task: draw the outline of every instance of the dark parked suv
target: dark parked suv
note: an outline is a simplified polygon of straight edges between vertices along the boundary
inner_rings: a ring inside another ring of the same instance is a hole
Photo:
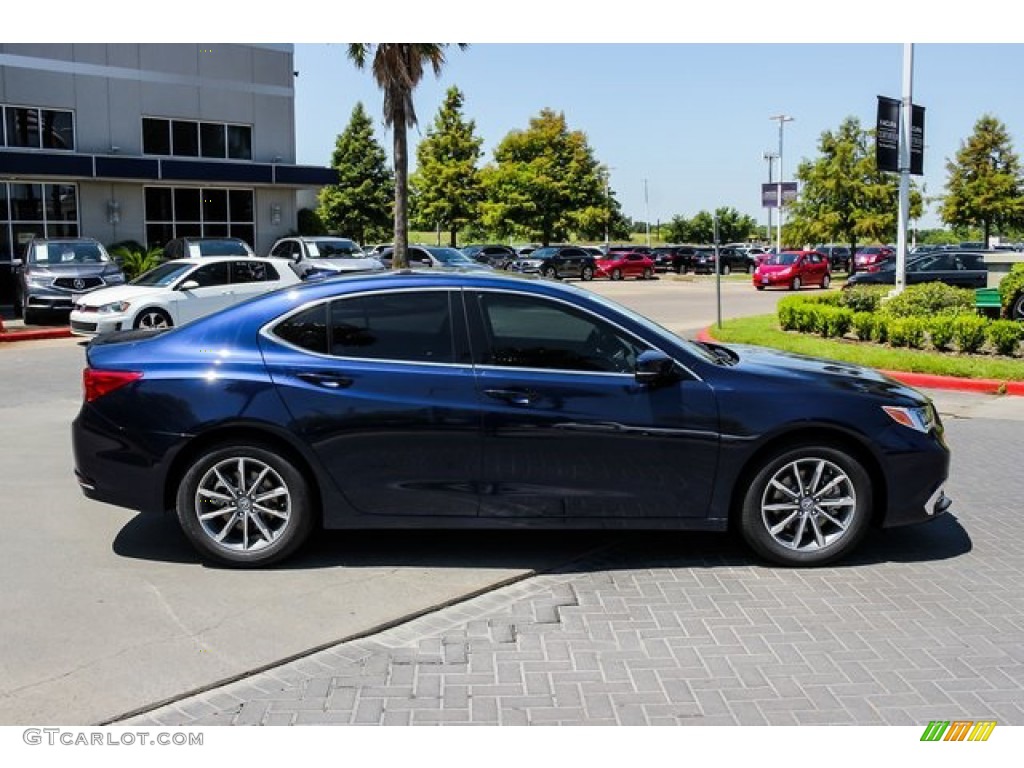
[[[814,247],[813,249],[827,257],[832,270],[840,269],[843,271],[850,272],[852,258],[850,250],[848,246],[828,244],[822,244]]]
[[[499,269],[506,269],[517,257],[516,251],[511,247],[498,244],[490,245],[471,245],[463,248],[462,253],[480,263]]]
[[[59,310],[70,312],[74,303],[74,296],[100,288],[125,283],[125,278],[121,269],[99,242],[91,238],[56,238],[52,239],[33,239],[27,246],[22,260],[15,260],[15,287],[14,310],[16,316],[23,316],[26,324],[37,323],[40,313]]]
[[[163,247],[163,256],[166,260],[186,258],[201,256],[255,256],[253,249],[242,239],[229,237],[180,237],[170,241]]]
[[[577,277],[585,281],[591,280],[597,270],[595,257],[580,246],[549,246],[537,249],[525,257],[521,257],[512,263],[510,269],[524,273],[538,273],[546,277],[555,278]]]
[[[695,269],[695,257],[706,249],[692,245],[673,245],[671,246],[661,246],[653,249],[652,257],[655,262],[655,272],[661,272],[673,271],[682,275]]]

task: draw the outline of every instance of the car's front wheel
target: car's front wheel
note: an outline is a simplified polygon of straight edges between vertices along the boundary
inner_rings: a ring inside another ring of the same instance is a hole
[[[639,279],[644,280],[648,280],[653,279],[654,274],[652,269],[648,267],[644,268],[643,272]]]
[[[142,311],[136,317],[133,325],[135,329],[145,329],[149,330],[160,329],[164,329],[173,327],[173,322],[169,314],[164,310],[157,308],[150,308]]]
[[[186,536],[203,557],[216,562],[241,567],[258,567],[273,563],[289,555],[303,543],[312,528],[313,520],[312,499],[307,481],[293,463],[269,447],[238,442],[216,445],[193,460],[177,488],[176,509],[179,522]]]
[[[826,273],[822,279],[821,285],[822,289],[828,289],[830,285],[830,275]]]
[[[794,277],[791,282],[790,289],[794,291],[799,291],[802,286],[802,280],[798,277]]]
[[[552,266],[549,266],[542,269],[541,274],[545,277],[551,279],[555,279],[558,277],[556,269]]]
[[[731,273],[731,269],[729,264],[722,264],[720,269],[722,276],[727,276]]]
[[[846,555],[856,546],[867,531],[872,511],[870,479],[863,465],[845,450],[825,445],[804,445],[775,452],[763,461],[750,483],[742,502],[740,525],[743,538],[761,556],[776,563],[788,566],[809,566],[830,563]]]
[[[589,281],[593,279],[594,275],[594,268],[586,264],[581,270],[580,278],[584,281]]]
[[[623,279],[623,274],[621,269],[615,268],[617,269],[613,269],[610,275],[611,280],[618,281]]]
[[[1014,301],[1011,307],[1010,317],[1015,320],[1024,320],[1024,293],[1021,293]]]

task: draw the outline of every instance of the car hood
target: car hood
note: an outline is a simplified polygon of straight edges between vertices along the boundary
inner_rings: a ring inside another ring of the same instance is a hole
[[[876,369],[845,362],[812,357],[756,346],[731,344],[726,346],[740,357],[735,365],[746,373],[803,385],[809,389],[820,388],[835,390],[858,391],[890,399],[903,398],[921,404],[927,402],[927,398],[916,390],[899,382]],[[722,345],[710,344],[711,349]]]
[[[790,265],[768,264],[761,263],[758,267],[758,271],[763,274],[772,274],[787,271],[794,268],[797,265]]]
[[[79,263],[31,265],[25,271],[34,277],[92,277],[107,274],[111,275],[121,273],[116,264],[109,263],[91,263],[87,264]]]
[[[125,284],[96,290],[84,295],[77,302],[85,306],[96,307],[119,301],[130,301],[134,299],[150,296],[171,290],[165,287],[151,286],[141,286],[129,284]]]
[[[373,257],[358,258],[348,257],[319,257],[302,262],[318,269],[327,269],[339,272],[347,272],[381,270],[385,268],[383,263],[377,258]]]

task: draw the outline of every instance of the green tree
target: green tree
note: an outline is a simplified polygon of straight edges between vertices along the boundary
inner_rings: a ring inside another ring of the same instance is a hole
[[[494,151],[494,162],[483,169],[486,198],[482,210],[485,225],[500,236],[516,235],[538,240],[545,245],[557,240],[569,239],[570,233],[589,239],[603,238],[606,226],[616,215],[614,197],[606,195],[604,171],[596,160],[583,132],[569,130],[563,113],[545,109],[530,121],[529,128],[510,132]]]
[[[962,144],[954,161],[947,161],[946,193],[941,204],[940,215],[944,222],[955,227],[981,227],[986,245],[993,230],[1016,229],[1024,225],[1024,197],[1022,193],[1021,167],[1004,123],[990,115],[983,115],[975,125],[973,134]]]
[[[665,224],[665,241],[673,243],[687,243],[692,241],[689,222],[685,216],[677,214],[672,217],[670,221]]]
[[[475,121],[465,121],[462,111],[465,96],[455,87],[451,87],[431,127],[417,148],[417,169],[410,179],[411,208],[414,212],[413,220],[420,229],[439,228],[450,233],[450,245],[456,248],[458,232],[478,218],[483,195],[479,169],[477,163],[482,154],[483,139],[475,135]]]
[[[394,192],[394,251],[391,266],[396,269],[405,268],[408,264],[408,156],[407,129],[416,125],[417,120],[412,97],[414,91],[422,79],[426,68],[431,68],[438,77],[445,61],[444,52],[448,44],[369,44],[361,43],[348,45],[348,56],[358,69],[364,69],[372,56],[371,71],[378,86],[383,92],[384,100],[383,110],[385,125],[393,129]],[[465,48],[466,44],[459,44],[459,48]]]
[[[338,172],[339,183],[324,187],[320,192],[317,216],[324,227],[365,244],[370,240],[385,237],[391,223],[393,191],[394,185],[384,149],[375,139],[372,123],[362,104],[356,103],[348,127],[338,136],[330,165]]]
[[[787,207],[787,220],[784,231],[786,241],[791,244],[825,242],[848,242],[853,250],[859,241],[889,241],[895,238],[897,229],[899,181],[897,176],[883,173],[877,169],[873,131],[864,130],[856,118],[848,116],[835,132],[825,131],[821,136],[818,147],[820,155],[816,160],[806,160],[800,163],[795,177],[803,184],[798,200]],[[922,202],[920,193],[912,187],[910,195],[910,219],[920,216]]]

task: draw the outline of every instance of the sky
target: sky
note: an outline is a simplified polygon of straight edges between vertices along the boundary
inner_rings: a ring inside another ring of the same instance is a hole
[[[770,118],[781,113],[795,118],[783,130],[783,173],[791,181],[800,161],[816,158],[822,132],[836,129],[847,116],[857,117],[865,128],[874,128],[878,95],[901,98],[906,48],[903,42],[871,43],[543,43],[536,44],[487,42],[471,44],[466,50],[450,47],[441,77],[429,73],[413,97],[420,125],[409,132],[411,164],[415,164],[415,145],[432,122],[450,85],[465,95],[464,112],[482,138],[485,164],[508,131],[525,129],[544,107],[564,113],[570,130],[583,130],[598,161],[610,167],[610,185],[626,216],[654,223],[724,206],[734,208],[766,224],[767,212],[760,207],[760,185],[769,180],[765,152],[779,152],[779,121]],[[927,196],[941,194],[946,181],[946,166],[983,114],[992,114],[1005,124],[1018,152],[1024,144],[1024,45],[992,43],[915,43],[912,47],[912,102],[925,107],[924,175],[915,179]],[[346,57],[346,44],[299,43],[295,46],[297,161],[327,166],[337,135],[346,128],[355,104],[361,101],[377,122],[377,140],[390,152],[391,138],[381,119],[382,97],[369,72],[356,70]],[[941,225],[935,204],[928,205],[918,225],[923,228]]]

